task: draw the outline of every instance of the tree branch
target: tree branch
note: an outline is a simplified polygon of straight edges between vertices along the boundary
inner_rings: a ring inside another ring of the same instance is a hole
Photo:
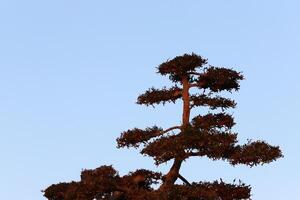
[[[171,127],[163,131],[158,133],[158,136],[166,133],[172,130],[177,129],[181,129],[181,126],[175,126]]]
[[[176,129],[181,129],[181,126],[175,126],[171,127],[167,129],[156,133],[155,137],[157,137],[169,132]]]
[[[194,75],[198,75],[198,76],[202,75],[202,73],[196,72],[189,72],[188,74]]]
[[[198,84],[192,83],[194,84],[189,84],[189,88],[198,87]]]
[[[186,179],[180,174],[178,174],[178,178],[179,178],[185,183],[190,186],[192,185],[188,182],[190,181],[186,181],[188,180]]]
[[[203,155],[199,152],[189,152],[188,155],[191,156],[201,156]]]

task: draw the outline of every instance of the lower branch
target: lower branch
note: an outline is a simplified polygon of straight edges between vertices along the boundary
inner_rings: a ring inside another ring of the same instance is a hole
[[[180,178],[183,182],[189,186],[190,186],[192,185],[188,182],[190,181],[186,181],[188,180],[186,179],[180,174],[178,174],[178,178]]]
[[[175,182],[179,176],[179,171],[183,160],[181,159],[175,158],[174,162],[170,170],[165,176],[165,178],[163,184],[161,185],[159,189],[162,190],[163,190],[168,187],[172,185],[174,185]]]

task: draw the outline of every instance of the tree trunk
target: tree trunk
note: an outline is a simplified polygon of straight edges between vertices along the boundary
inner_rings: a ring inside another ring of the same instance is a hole
[[[184,77],[182,81],[183,87],[182,93],[183,105],[182,124],[182,130],[183,130],[189,125],[190,111],[190,104],[189,85],[188,78],[186,77]],[[179,175],[179,171],[183,160],[180,158],[176,158],[175,157],[174,162],[169,172],[165,175],[165,179],[163,183],[160,188],[162,190],[168,187],[169,186],[174,185],[174,184],[177,179]]]
[[[190,102],[189,87],[189,83],[187,78],[186,78],[182,80],[183,84],[183,89],[182,93],[183,99],[183,110],[182,123],[184,129],[188,124],[189,126],[190,110]]]

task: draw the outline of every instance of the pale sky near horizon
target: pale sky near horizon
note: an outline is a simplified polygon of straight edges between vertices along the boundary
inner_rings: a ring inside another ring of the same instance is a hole
[[[75,180],[79,180],[81,170],[95,168],[101,165],[113,165],[122,175],[139,168],[143,168],[165,172],[171,165],[163,165],[156,168],[151,158],[144,157],[135,150],[117,149],[115,140],[122,131],[135,127],[144,128],[155,124],[165,128],[180,123],[181,103],[159,106],[155,108],[135,105],[136,97],[151,86],[160,87],[170,84],[167,79],[155,73],[157,65],[178,55],[194,52],[208,59],[211,65],[230,67],[242,72],[246,78],[241,84],[241,91],[230,96],[238,102],[237,108],[228,112],[235,116],[236,125],[234,131],[238,132],[240,142],[245,143],[247,139],[264,140],[273,145],[279,145],[284,153],[284,158],[270,164],[251,168],[244,166],[233,167],[222,161],[211,161],[205,158],[189,159],[183,164],[182,173],[189,181],[211,181],[221,178],[229,182],[236,178],[252,186],[252,200],[274,200],[297,199],[300,186],[299,136],[300,86],[299,82],[300,34],[300,2],[296,0],[277,1],[265,0],[239,1],[235,0],[223,1],[187,1],[169,0],[139,1],[53,0],[49,1],[29,0],[0,0],[0,156],[1,160],[0,175],[0,200],[44,200],[41,190],[53,183]]]

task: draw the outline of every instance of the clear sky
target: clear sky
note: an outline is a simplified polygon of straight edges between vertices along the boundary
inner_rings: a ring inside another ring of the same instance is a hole
[[[151,158],[144,157],[135,150],[117,150],[115,140],[122,131],[135,127],[144,128],[155,124],[166,128],[180,122],[181,103],[174,105],[159,106],[155,108],[135,105],[136,97],[151,86],[161,87],[169,84],[167,79],[156,74],[156,66],[165,60],[181,54],[194,52],[207,58],[210,64],[218,66],[232,67],[244,73],[246,80],[242,82],[240,92],[231,96],[239,103],[237,109],[228,111],[234,115],[237,124],[234,129],[239,135],[240,143],[246,142],[247,138],[265,140],[272,145],[280,145],[286,158],[270,164],[251,168],[243,166],[232,167],[227,162],[211,161],[205,158],[193,158],[184,163],[182,173],[189,181],[213,180],[221,178],[231,182],[235,177],[252,186],[253,200],[275,200],[296,199],[299,195],[300,163],[299,159],[300,89],[299,79],[300,37],[300,1],[253,0],[201,1],[154,0],[150,1],[132,0],[123,1],[77,0],[0,0],[0,156],[1,160],[0,175],[0,200],[44,200],[40,191],[55,182],[78,180],[82,169],[112,164],[122,175],[138,168],[166,171],[170,164],[156,168]]]

